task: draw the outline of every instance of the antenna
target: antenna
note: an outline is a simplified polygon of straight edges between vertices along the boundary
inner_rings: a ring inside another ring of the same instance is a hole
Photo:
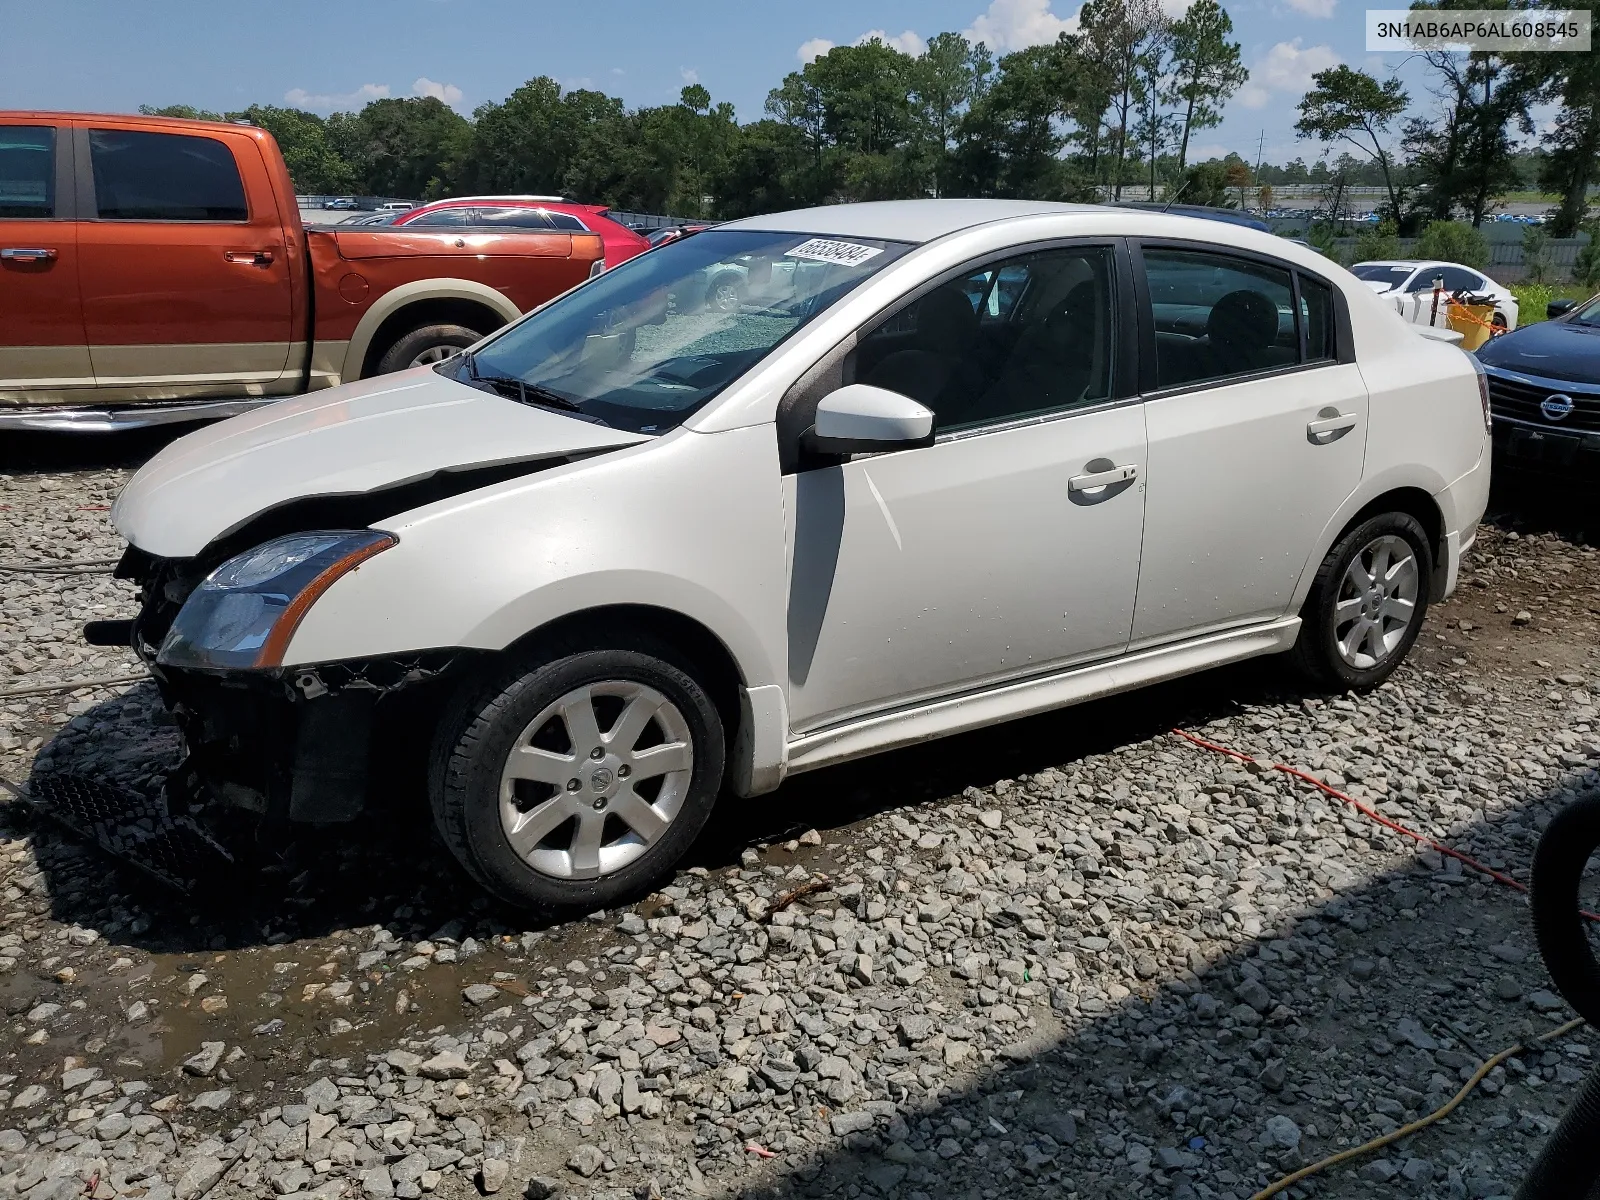
[[[1172,206],[1188,188],[1192,180],[1186,180],[1183,184],[1171,197],[1161,211],[1164,213],[1168,212]]]

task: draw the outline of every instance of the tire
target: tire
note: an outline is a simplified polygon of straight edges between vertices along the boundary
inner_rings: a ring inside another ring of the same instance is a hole
[[[691,845],[709,816],[721,785],[725,762],[723,724],[711,699],[690,672],[667,660],[670,649],[659,654],[640,649],[576,650],[463,694],[444,716],[435,744],[428,788],[436,825],[446,845],[474,880],[505,902],[555,915],[586,914],[637,896],[665,877]],[[522,778],[508,777],[513,757],[528,764]]]
[[[437,362],[449,357],[457,351],[481,340],[485,335],[464,326],[453,324],[429,324],[412,329],[396,340],[380,357],[374,374],[386,374],[416,366]]]
[[[1434,561],[1427,535],[1416,519],[1405,513],[1391,512],[1372,517],[1348,532],[1330,551],[1319,568],[1301,614],[1302,626],[1292,655],[1297,667],[1317,685],[1337,690],[1367,690],[1380,684],[1400,665],[1416,640],[1427,613]],[[1389,563],[1402,565],[1385,586],[1357,591],[1369,577],[1380,552]],[[1409,551],[1409,570],[1400,555]],[[1409,602],[1408,615],[1400,606]]]

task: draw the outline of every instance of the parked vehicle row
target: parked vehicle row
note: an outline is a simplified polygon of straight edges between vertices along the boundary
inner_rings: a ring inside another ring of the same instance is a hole
[[[574,227],[439,230],[303,226],[287,169],[272,137],[256,127],[165,118],[0,112],[0,427],[105,428],[236,412],[278,397],[324,388],[452,354],[604,268],[605,233]]]
[[[734,221],[633,257],[447,361],[298,398],[200,430],[162,450],[127,486],[113,512],[144,607],[121,632],[148,663],[183,728],[192,776],[220,798],[275,817],[325,823],[379,815],[393,790],[365,784],[379,769],[425,782],[443,841],[471,875],[507,901],[569,912],[605,907],[660,880],[696,837],[718,796],[756,797],[799,772],[1258,655],[1284,652],[1326,686],[1372,687],[1405,658],[1430,603],[1450,594],[1487,499],[1488,405],[1476,360],[1408,328],[1374,292],[1317,254],[1252,229],[1143,211],[1024,202],[931,200],[839,206]],[[745,281],[732,303],[680,303],[729,274]]]

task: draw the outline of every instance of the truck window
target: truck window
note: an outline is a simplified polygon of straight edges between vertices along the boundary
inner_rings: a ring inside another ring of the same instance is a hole
[[[0,218],[47,219],[54,216],[55,128],[45,126],[0,126]]]
[[[98,129],[90,131],[90,147],[98,218],[104,220],[225,222],[243,222],[249,218],[244,189],[232,152],[221,140],[201,136]]]

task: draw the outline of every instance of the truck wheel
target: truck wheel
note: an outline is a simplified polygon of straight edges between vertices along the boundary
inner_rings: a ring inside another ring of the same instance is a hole
[[[375,374],[385,374],[417,366],[431,365],[450,357],[460,350],[481,340],[484,335],[464,326],[453,324],[429,324],[410,330],[393,343],[379,360]]]
[[[660,656],[638,650],[607,649],[572,652],[460,699],[438,729],[429,788],[436,825],[452,853],[475,880],[505,901],[549,913],[590,913],[637,895],[667,874],[692,844],[711,812],[724,773],[724,731],[715,706],[694,676]]]

